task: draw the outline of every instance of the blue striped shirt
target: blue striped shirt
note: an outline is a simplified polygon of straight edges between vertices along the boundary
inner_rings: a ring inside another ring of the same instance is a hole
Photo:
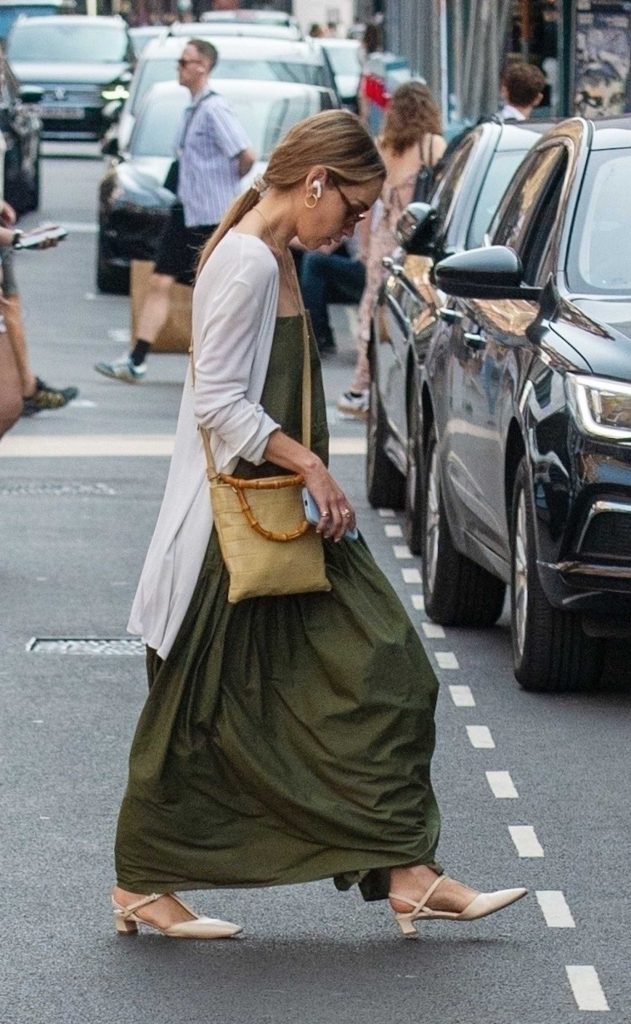
[[[185,224],[189,226],[218,224],[237,193],[240,180],[237,157],[251,143],[229,104],[221,95],[206,93],[195,99],[185,110],[178,144],[179,169],[178,196],[183,205]]]

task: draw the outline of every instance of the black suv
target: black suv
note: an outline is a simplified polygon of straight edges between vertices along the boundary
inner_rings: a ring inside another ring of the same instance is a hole
[[[488,245],[448,257],[435,267],[436,287],[453,296],[436,321],[422,379],[423,544],[425,604],[430,617],[445,624],[478,625],[493,623],[500,613],[506,584],[510,588],[512,641],[515,675],[525,688],[552,691],[578,689],[594,683],[600,677],[603,637],[631,637],[631,191],[631,118],[590,122],[576,117],[553,128],[530,152],[512,180],[490,228]]]
[[[40,86],[43,92],[40,108],[44,128],[43,137],[53,139],[98,139],[106,128],[101,111],[108,100],[126,96],[134,58],[133,49],[125,22],[119,17],[61,16],[20,18],[13,26],[7,40],[7,55],[21,84]]]

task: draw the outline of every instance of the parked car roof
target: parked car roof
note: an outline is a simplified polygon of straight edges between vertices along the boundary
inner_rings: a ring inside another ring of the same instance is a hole
[[[206,37],[210,34],[220,36],[226,35],[301,40],[304,38],[299,26],[261,22],[239,21],[203,21],[195,23],[175,23],[168,29],[169,35],[176,36],[186,35],[190,38],[196,36]]]

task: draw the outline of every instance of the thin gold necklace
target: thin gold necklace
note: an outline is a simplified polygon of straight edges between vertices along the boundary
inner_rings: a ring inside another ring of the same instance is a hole
[[[295,300],[300,314],[302,315],[303,307],[300,297],[299,286],[294,261],[286,245],[283,249],[279,244],[270,224],[268,220],[258,206],[253,206],[253,211],[259,214],[265,225],[276,249],[280,272],[283,273]],[[291,270],[288,268],[291,263]]]

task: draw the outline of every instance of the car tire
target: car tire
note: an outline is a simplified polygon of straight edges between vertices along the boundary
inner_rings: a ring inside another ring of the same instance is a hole
[[[423,445],[421,432],[422,428],[417,392],[414,388],[410,400],[408,423],[408,438],[407,471],[405,482],[405,535],[408,546],[411,552],[416,555],[421,555],[423,546],[422,498],[423,488]]]
[[[401,509],[404,505],[404,478],[385,453],[384,447],[387,435],[387,429],[385,417],[379,397],[377,382],[373,374],[370,385],[367,431],[366,485],[368,501],[373,508],[384,508]]]
[[[128,294],[130,289],[130,277],[128,268],[112,266],[107,260],[103,247],[102,238],[99,232],[97,247],[97,257],[96,280],[98,290],[103,293],[112,294]]]
[[[578,615],[554,607],[548,600],[540,582],[537,568],[534,514],[529,496],[529,467],[525,456],[518,467],[513,493],[511,521],[511,636],[515,677],[525,690],[544,692],[568,692],[588,689],[598,681],[602,670],[603,643],[600,639],[585,635]]]
[[[432,425],[429,435],[424,458],[422,517],[423,547],[423,583],[425,610],[432,620],[443,625],[486,627],[493,625],[501,615],[505,596],[505,586],[503,582],[466,556],[457,551],[453,544],[442,494],[436,432]]]

